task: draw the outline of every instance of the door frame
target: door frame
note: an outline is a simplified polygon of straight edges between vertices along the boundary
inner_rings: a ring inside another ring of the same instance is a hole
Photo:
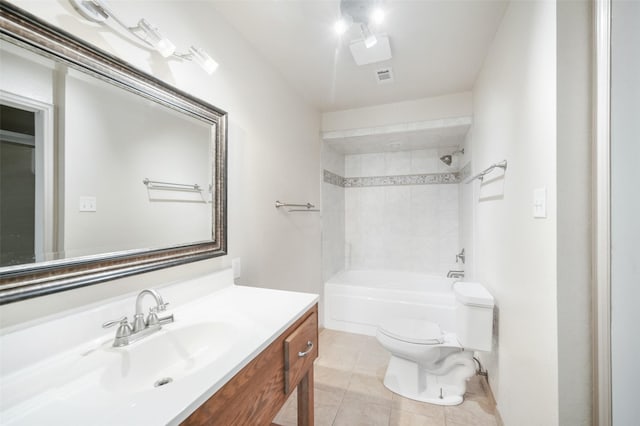
[[[5,105],[34,113],[35,125],[35,163],[36,167],[35,192],[35,214],[34,233],[35,237],[34,246],[36,262],[48,260],[55,251],[55,234],[56,230],[55,223],[55,151],[54,114],[54,105],[4,90],[0,90],[0,103]]]
[[[611,91],[611,0],[594,0],[595,36],[594,91],[595,95],[594,110],[594,194],[593,271],[594,283],[593,288],[594,336],[593,340],[594,372],[594,396],[593,401],[594,423],[603,426],[610,426],[612,422],[611,357],[611,197],[610,129]]]

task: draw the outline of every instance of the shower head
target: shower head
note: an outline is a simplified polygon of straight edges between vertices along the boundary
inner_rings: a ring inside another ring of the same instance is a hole
[[[453,152],[450,154],[442,156],[440,158],[441,161],[448,166],[450,166],[452,163],[453,155],[461,153],[462,154],[464,154],[464,147],[463,149],[457,150]]]
[[[452,162],[452,155],[443,155],[445,156],[441,156],[440,159],[442,162],[448,166],[450,166]]]

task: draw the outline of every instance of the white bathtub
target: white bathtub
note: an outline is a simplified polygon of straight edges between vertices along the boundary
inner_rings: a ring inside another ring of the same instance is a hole
[[[338,273],[325,283],[325,328],[374,336],[379,323],[387,317],[401,317],[423,319],[438,323],[444,331],[455,330],[455,298],[453,292],[453,279],[415,273],[387,270],[350,270]]]

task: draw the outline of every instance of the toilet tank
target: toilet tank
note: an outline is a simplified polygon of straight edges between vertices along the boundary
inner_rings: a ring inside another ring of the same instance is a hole
[[[494,300],[492,296],[482,284],[475,282],[456,282],[454,285],[454,291],[456,299],[456,334],[461,345],[467,349],[487,351],[491,351],[492,341],[493,315]]]

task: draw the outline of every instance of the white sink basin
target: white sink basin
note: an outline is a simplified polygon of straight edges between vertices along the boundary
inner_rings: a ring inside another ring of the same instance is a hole
[[[108,354],[109,360],[101,378],[101,384],[108,391],[120,393],[132,393],[170,385],[186,375],[194,374],[229,351],[238,339],[240,329],[232,324],[221,322],[202,322],[178,328],[167,326],[158,332],[128,346],[116,348],[111,347],[104,349]]]
[[[160,289],[164,299],[172,302],[171,310],[176,322],[164,326],[161,330],[125,347],[115,348],[111,346],[115,332],[102,330],[100,326],[107,319],[131,312],[135,304],[136,294],[15,330],[0,332],[0,424],[10,426],[27,426],[43,424],[60,424],[101,426],[178,425],[216,392],[318,300],[316,295],[233,285],[233,272],[229,269]],[[155,388],[157,380],[172,378],[171,382]]]

